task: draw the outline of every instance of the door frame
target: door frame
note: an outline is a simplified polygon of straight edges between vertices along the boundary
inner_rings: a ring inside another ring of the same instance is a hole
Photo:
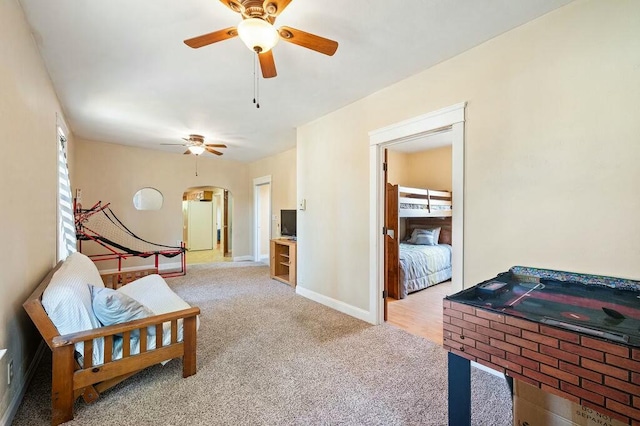
[[[463,279],[464,265],[463,261],[464,187],[464,128],[466,101],[445,108],[369,132],[370,158],[370,242],[370,291],[369,310],[374,324],[384,323],[384,237],[383,239],[385,185],[383,168],[384,156],[384,149],[400,143],[411,141],[450,127],[452,132],[452,200],[453,204],[452,221],[452,292],[463,290]]]
[[[268,201],[269,205],[268,209],[269,213],[268,224],[269,229],[268,234],[270,239],[272,236],[272,222],[271,218],[272,214],[272,192],[271,175],[255,178],[253,179],[254,197],[254,204],[253,237],[253,257],[255,262],[260,262],[260,243],[259,226],[260,204],[260,192],[259,187],[263,185],[269,184],[269,190]]]

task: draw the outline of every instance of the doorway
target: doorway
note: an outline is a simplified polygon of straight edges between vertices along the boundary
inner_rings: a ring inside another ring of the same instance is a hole
[[[259,262],[269,262],[270,241],[272,233],[271,228],[272,219],[271,214],[271,175],[253,179],[254,189],[254,256],[254,261]]]
[[[451,292],[455,293],[463,288],[463,218],[464,206],[463,202],[464,184],[464,120],[466,103],[462,103],[370,132],[370,224],[370,240],[376,243],[371,245],[370,256],[370,304],[371,322],[378,324],[384,322],[387,306],[384,267],[384,250],[385,234],[379,231],[384,230],[384,203],[386,190],[384,164],[384,150],[394,145],[412,141],[443,129],[450,128],[452,140],[452,200],[453,206],[451,223],[452,269],[452,277]]]
[[[434,132],[414,140],[392,145],[386,149],[387,179],[387,228],[393,230],[393,236],[384,237],[391,253],[386,256],[385,272],[388,283],[387,308],[387,322],[412,334],[442,345],[443,337],[442,314],[442,299],[451,293],[452,266],[451,261],[451,225],[452,157],[452,130],[448,127],[441,131]],[[429,238],[412,237],[423,231]],[[434,235],[426,234],[433,229]]]
[[[213,186],[189,187],[184,191],[182,204],[183,216],[183,240],[187,249],[186,258],[187,264],[196,264],[232,261],[231,236],[232,198],[230,192],[223,188]]]

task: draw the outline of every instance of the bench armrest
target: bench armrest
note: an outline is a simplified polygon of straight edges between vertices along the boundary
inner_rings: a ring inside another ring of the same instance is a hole
[[[157,315],[116,325],[106,326],[94,329],[54,337],[52,341],[52,347],[58,347],[68,345],[104,337],[111,336],[140,329],[145,329],[150,326],[158,326],[162,327],[162,323],[175,321],[182,319],[194,317],[200,314],[200,309],[196,307],[186,309],[164,314]]]

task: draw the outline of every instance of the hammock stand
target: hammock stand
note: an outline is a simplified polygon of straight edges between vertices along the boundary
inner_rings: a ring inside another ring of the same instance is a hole
[[[153,256],[155,269],[159,268],[159,256],[170,258],[180,255],[180,269],[166,272],[159,272],[160,276],[167,277],[182,276],[186,274],[186,259],[185,255],[186,249],[183,241],[179,246],[171,246],[153,243],[147,241],[139,237],[129,230],[115,215],[111,210],[108,203],[102,206],[100,201],[89,209],[83,209],[78,206],[74,209],[75,215],[76,236],[78,241],[78,250],[82,253],[82,241],[92,241],[106,249],[107,253],[87,255],[95,262],[114,260],[118,262],[118,272],[122,272],[122,262],[133,257],[148,258]],[[137,250],[116,242],[104,236],[100,232],[89,227],[90,218],[99,213],[104,214],[118,232],[126,234],[130,238],[137,240],[143,245],[158,249],[144,250]]]

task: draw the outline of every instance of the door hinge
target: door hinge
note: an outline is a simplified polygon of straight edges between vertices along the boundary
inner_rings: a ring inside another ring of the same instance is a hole
[[[386,299],[387,297],[387,291],[385,290],[383,290],[382,295],[383,299]]]
[[[385,171],[386,173],[387,169],[387,164],[385,161],[383,164],[383,171]]]
[[[382,235],[387,235],[387,229],[388,228],[384,227],[382,229]]]

